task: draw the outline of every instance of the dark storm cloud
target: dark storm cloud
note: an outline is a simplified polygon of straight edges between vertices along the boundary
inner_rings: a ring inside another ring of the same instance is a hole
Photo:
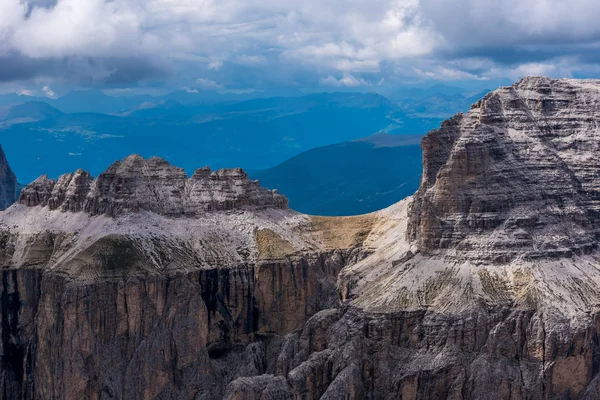
[[[145,58],[139,57],[115,57],[101,58],[79,57],[65,57],[60,59],[52,58],[32,58],[16,54],[0,56],[0,82],[25,81],[37,78],[51,78],[76,84],[93,85],[130,84],[140,81],[152,79],[165,79],[171,73],[168,65]]]
[[[0,82],[7,82],[32,79],[40,75],[49,73],[52,68],[52,62],[48,60],[27,58],[19,55],[0,55]]]
[[[26,13],[26,17],[30,16],[32,11],[37,7],[38,8],[43,8],[48,9],[54,7],[57,3],[58,0],[31,0],[27,3],[26,4],[27,8]]]

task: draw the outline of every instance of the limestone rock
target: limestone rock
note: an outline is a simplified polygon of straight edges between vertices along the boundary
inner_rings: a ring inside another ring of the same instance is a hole
[[[600,186],[598,175],[600,138],[597,127],[600,116],[597,110],[600,102],[600,81],[556,79],[529,76],[513,86],[501,88],[485,96],[464,115],[460,114],[444,123],[439,130],[431,132],[423,139],[424,169],[422,185],[414,198],[408,232],[410,240],[418,240],[420,251],[431,254],[449,249],[455,250],[457,258],[479,260],[506,260],[518,257],[536,258],[588,253],[597,247],[600,203]]]

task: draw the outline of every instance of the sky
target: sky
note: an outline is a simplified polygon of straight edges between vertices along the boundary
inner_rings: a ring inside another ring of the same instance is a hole
[[[596,23],[600,10],[600,2],[587,0],[350,0],[0,0],[0,91],[53,96],[70,89],[92,87],[124,93],[174,89],[234,91],[281,89],[363,90],[440,82],[457,85],[492,88],[498,83],[515,81],[526,75],[547,75],[555,77],[596,77],[600,75],[600,24]]]

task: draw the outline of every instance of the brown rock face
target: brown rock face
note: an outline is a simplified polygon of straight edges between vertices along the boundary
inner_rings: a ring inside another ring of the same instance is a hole
[[[265,372],[263,356],[244,349],[245,344],[301,328],[308,317],[324,307],[335,305],[334,277],[344,262],[338,255],[329,258],[325,256],[299,262],[300,266],[274,263],[259,270],[246,266],[228,269],[203,270],[185,275],[168,277],[152,276],[93,282],[82,285],[62,276],[37,270],[5,270],[2,274],[1,298],[2,312],[2,368],[0,376],[1,399],[89,399],[222,398],[228,382],[238,376],[257,375]],[[284,275],[297,273],[304,269],[305,279],[287,285],[292,279]],[[271,272],[276,269],[280,285],[273,285]],[[265,344],[253,344],[259,350]]]
[[[247,175],[240,169],[226,169],[212,172],[207,168],[198,169],[189,180],[182,169],[172,166],[163,159],[153,158],[146,160],[139,156],[134,155],[112,165],[95,180],[85,171],[80,170],[75,173],[61,176],[57,181],[51,180],[44,176],[39,178],[22,191],[19,202],[30,207],[39,205],[71,212],[84,211],[92,215],[104,214],[112,216],[122,213],[144,210],[167,216],[195,216],[208,211],[223,210],[231,210],[245,206],[267,208],[287,208],[288,201],[284,196],[260,187],[258,182],[249,180]]]
[[[319,222],[287,209],[284,197],[260,187],[238,169],[213,172],[201,168],[188,180],[183,171],[157,159],[145,160],[134,156],[116,164],[95,180],[82,170],[61,176],[56,182],[42,176],[25,189],[19,202],[0,215],[0,262],[4,267],[0,289],[0,399],[219,399],[226,395],[229,383],[240,377],[253,377],[274,371],[274,359],[288,333],[298,331],[314,313],[337,306],[336,277],[344,266],[364,256],[355,236],[356,226],[346,230],[353,240],[344,240],[342,231],[335,236],[349,246],[331,248],[332,240],[319,229]],[[262,388],[260,382],[249,393],[264,390],[291,393],[286,379],[280,376]]]
[[[16,177],[9,165],[5,155],[1,147],[0,148],[0,210],[4,210],[11,205],[16,201],[17,186],[17,182]]]

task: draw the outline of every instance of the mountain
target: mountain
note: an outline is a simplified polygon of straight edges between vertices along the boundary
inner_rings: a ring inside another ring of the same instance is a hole
[[[143,102],[151,100],[152,96],[145,95],[131,96],[110,96],[99,90],[86,90],[84,91],[73,91],[55,99],[46,99],[51,105],[65,113],[103,113],[107,114],[116,113],[134,107]]]
[[[464,97],[469,94],[469,90],[465,88],[440,84],[436,84],[429,87],[418,87],[410,86],[395,88],[384,89],[385,96],[396,101],[409,100],[421,100],[433,97],[441,96],[445,96],[449,97],[456,96]]]
[[[77,90],[69,92],[59,97],[54,97],[23,95],[12,93],[0,95],[0,106],[12,106],[29,102],[45,102],[65,113],[97,113],[114,114],[137,108],[144,103],[157,103],[173,101],[186,105],[195,105],[214,104],[238,102],[253,99],[279,97],[283,96],[288,97],[303,96],[302,92],[295,90],[283,90],[253,91],[246,93],[233,93],[219,92],[215,90],[178,90],[161,95],[111,95],[99,90]]]
[[[7,106],[12,106],[25,103],[34,102],[50,102],[54,99],[47,97],[37,96],[33,96],[21,94],[11,93],[5,94],[0,94],[0,107]]]
[[[65,114],[44,102],[33,101],[9,106],[0,107],[0,127],[14,124],[35,122],[44,120],[57,118]]]
[[[413,194],[419,186],[421,174],[421,150],[419,144],[422,135],[392,135],[384,133],[379,133],[363,139],[311,149],[272,168],[262,171],[250,172],[251,177],[258,180],[266,187],[277,189],[288,197],[292,208],[304,213],[315,215],[357,215],[379,210]]]
[[[15,202],[18,189],[20,189],[18,186],[15,174],[13,172],[0,145],[0,210],[3,210],[7,208]]]
[[[433,118],[437,117],[447,118],[458,112],[468,110],[472,105],[490,91],[485,90],[474,95],[470,93],[466,94],[457,93],[445,94],[446,93],[433,94],[428,96],[402,99],[399,103],[399,107],[408,115],[414,118]]]
[[[353,140],[382,130],[394,133],[423,133],[439,124],[439,119],[405,118],[396,104],[377,94],[346,93],[320,93],[297,97],[287,97],[256,99],[238,102],[187,105],[173,100],[147,102],[120,114],[88,113],[44,113],[32,108],[33,102],[18,107],[31,107],[30,114],[23,113],[17,123],[0,123],[0,141],[13,159],[13,167],[21,181],[30,182],[43,173],[53,177],[82,167],[97,176],[115,159],[121,159],[132,153],[138,153],[144,157],[159,156],[178,164],[191,174],[198,164],[219,168],[238,166],[253,170],[269,168],[312,148]]]
[[[299,329],[313,313],[336,305],[335,276],[354,247],[354,235],[323,240],[319,232],[327,227],[327,221],[315,220],[288,209],[285,197],[258,185],[238,169],[212,171],[207,168],[197,169],[189,179],[184,171],[159,158],[146,159],[134,155],[115,163],[95,179],[82,169],[54,180],[41,176],[22,191],[19,202],[0,216],[0,232],[6,241],[0,251],[3,279],[0,289],[6,304],[0,315],[12,323],[4,324],[2,344],[5,351],[1,392],[8,398],[101,398],[107,396],[122,398],[223,398],[227,383],[238,374],[264,368],[246,351],[231,350],[260,336],[270,337]],[[74,360],[65,370],[64,359]],[[362,227],[348,227],[354,232],[362,231]],[[331,250],[340,245],[347,249]]]
[[[600,81],[531,77],[488,94],[464,114],[458,114],[423,137],[423,178],[417,193],[381,211],[354,217],[315,217],[292,211],[282,195],[260,187],[239,169],[214,171],[201,167],[191,177],[162,159],[132,156],[115,163],[95,179],[82,170],[52,180],[42,176],[23,190],[19,202],[0,214],[2,281],[0,288],[3,348],[1,390],[6,398],[178,398],[271,399],[406,398],[427,399],[468,398],[592,399],[600,397],[599,351],[600,286],[598,166]]]

